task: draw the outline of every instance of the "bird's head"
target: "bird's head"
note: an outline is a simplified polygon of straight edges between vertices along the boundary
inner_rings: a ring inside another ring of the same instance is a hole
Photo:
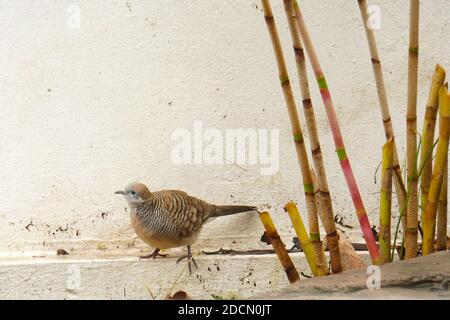
[[[127,185],[124,190],[116,191],[115,194],[122,194],[125,198],[130,206],[136,206],[144,202],[150,198],[151,194],[149,190],[144,184],[136,182],[134,182]]]

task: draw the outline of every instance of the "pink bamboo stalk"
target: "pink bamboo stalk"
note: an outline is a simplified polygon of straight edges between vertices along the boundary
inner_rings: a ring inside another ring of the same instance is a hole
[[[377,263],[379,258],[379,252],[364,206],[347,154],[332,100],[330,92],[328,88],[325,76],[320,64],[300,9],[296,0],[294,0],[294,5],[298,27],[307,53],[317,81],[325,108],[329,125],[331,129],[337,153],[344,176],[351,195],[356,212],[371,258],[373,263]]]

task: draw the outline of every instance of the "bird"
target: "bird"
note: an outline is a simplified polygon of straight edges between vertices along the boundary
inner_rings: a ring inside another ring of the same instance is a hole
[[[230,205],[215,205],[190,195],[183,191],[177,190],[164,190],[151,192],[144,183],[132,182],[127,185],[124,190],[116,191],[115,194],[123,195],[130,208],[130,212],[131,224],[135,232],[140,239],[155,249],[151,254],[139,257],[142,259],[154,259],[158,256],[168,256],[159,253],[161,249],[165,249],[184,246],[187,246],[187,254],[178,259],[177,263],[187,258],[189,267],[190,274],[192,273],[191,260],[197,269],[198,267],[192,256],[191,246],[195,243],[203,226],[207,221],[215,218],[244,212],[255,211],[256,206]]]

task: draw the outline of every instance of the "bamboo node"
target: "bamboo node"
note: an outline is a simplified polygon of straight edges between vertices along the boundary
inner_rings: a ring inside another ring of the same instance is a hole
[[[317,78],[317,82],[319,86],[320,89],[323,90],[327,90],[328,88],[327,82],[324,76],[321,76]]]
[[[287,75],[283,75],[279,77],[280,82],[282,86],[287,85],[285,84],[289,84],[289,77]]]
[[[301,102],[303,103],[303,107],[306,108],[312,107],[312,100],[310,99],[305,99]]]
[[[334,231],[333,231],[327,234],[327,238],[328,237],[332,238],[337,236],[338,235],[336,230]]]
[[[314,194],[314,190],[313,183],[305,183],[304,185],[304,189],[305,193]]]
[[[316,148],[311,151],[313,155],[316,155],[321,154],[321,149],[319,144]]]
[[[417,234],[418,230],[418,227],[406,227],[405,230],[406,233]]]
[[[270,23],[274,23],[274,17],[272,16],[265,15],[264,18],[266,21],[266,22],[270,24]]]
[[[300,133],[297,133],[293,134],[293,137],[294,141],[299,142],[303,141],[303,135]]]
[[[417,47],[410,47],[409,50],[410,53],[414,54],[418,54],[419,50],[419,48]]]
[[[299,55],[300,57],[300,58],[304,59],[304,50],[303,48],[299,48],[294,46],[293,49],[294,47],[294,51],[295,55]]]
[[[371,58],[372,63],[377,64],[381,64],[380,60],[373,58]]]
[[[316,242],[320,241],[320,234],[316,233],[310,233],[310,238],[311,242]]]
[[[345,148],[339,148],[341,149],[336,149],[336,154],[337,152],[338,158],[341,162],[342,161],[347,159],[347,156]]]

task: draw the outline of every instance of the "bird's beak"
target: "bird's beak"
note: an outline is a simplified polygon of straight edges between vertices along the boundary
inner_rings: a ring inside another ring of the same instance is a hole
[[[120,194],[124,195],[125,194],[124,191],[116,191],[115,194]]]

